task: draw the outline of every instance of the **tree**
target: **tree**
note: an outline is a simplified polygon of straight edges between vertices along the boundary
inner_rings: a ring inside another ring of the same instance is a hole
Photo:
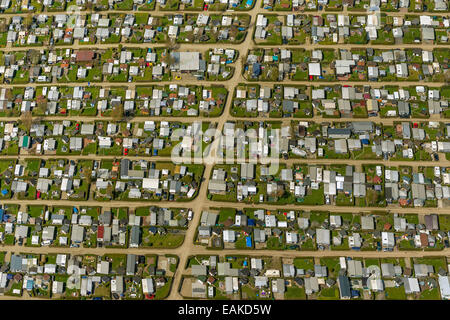
[[[173,55],[172,55],[167,49],[162,58],[163,62],[167,64],[169,66],[171,66],[175,64],[175,59]]]
[[[108,184],[108,185],[106,189],[106,196],[110,198],[111,199],[113,195],[114,190],[112,184]]]
[[[12,100],[13,98],[12,90],[9,88],[7,88],[5,94],[5,98],[8,100]]]
[[[183,180],[181,181],[187,184],[191,184],[193,179],[193,177],[189,175],[185,175],[181,180]]]
[[[445,79],[445,83],[448,83],[446,84],[450,83],[450,70],[446,70],[444,74]]]
[[[36,50],[30,49],[27,54],[27,58],[31,65],[37,65],[39,63],[41,55],[40,54],[38,50]]]
[[[21,124],[24,125],[28,133],[29,133],[32,125],[33,120],[31,111],[27,111],[29,112],[22,113],[21,117],[20,118]]]
[[[186,35],[186,39],[189,40],[186,42],[192,43],[194,41],[194,37],[193,33],[189,33]]]
[[[179,49],[180,46],[179,43],[177,43],[176,39],[171,38],[167,37],[165,41],[165,44],[168,50],[169,49],[170,51],[174,51],[178,49]]]
[[[32,13],[28,13],[24,19],[23,22],[23,26],[24,24],[25,28],[29,28],[31,25],[33,21],[33,17]]]
[[[230,28],[230,37],[235,38],[236,38],[237,35],[239,30],[238,31],[238,27],[234,25],[233,24]]]
[[[285,190],[283,186],[278,186],[276,193],[277,197],[281,198],[284,197],[285,193]]]
[[[214,41],[218,41],[220,33],[220,30],[218,28],[214,28],[211,33],[211,35],[214,40]]]
[[[92,13],[93,9],[93,3],[91,1],[87,1],[85,4],[86,10],[87,11],[91,13]]]
[[[247,56],[240,56],[240,58],[239,58],[241,66],[245,66],[247,61]]]
[[[7,32],[7,27],[6,20],[1,20],[0,23],[0,31],[1,33],[6,32]]]

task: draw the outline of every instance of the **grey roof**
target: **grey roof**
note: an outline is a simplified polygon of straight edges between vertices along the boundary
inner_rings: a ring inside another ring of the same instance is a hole
[[[191,268],[191,275],[196,276],[205,275],[207,274],[207,270],[206,266],[202,265],[192,265]]]
[[[136,270],[136,263],[137,259],[136,255],[132,254],[127,254],[126,275],[134,275]]]
[[[318,245],[329,245],[330,243],[330,231],[326,229],[316,229],[316,234],[317,232],[316,238],[317,236],[316,241]]]
[[[341,275],[338,277],[338,281],[340,296],[341,299],[347,299],[351,298],[351,293],[350,282],[348,278],[348,277]]]

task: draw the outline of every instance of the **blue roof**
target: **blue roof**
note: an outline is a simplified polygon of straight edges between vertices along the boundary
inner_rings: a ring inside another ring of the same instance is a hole
[[[32,290],[34,282],[33,284],[33,280],[28,280],[27,282],[26,289],[28,290]]]
[[[246,3],[246,5],[251,6],[253,4],[253,0],[247,0]]]
[[[249,226],[254,226],[255,224],[255,220],[253,219],[248,219],[247,224]]]
[[[261,72],[261,68],[259,63],[253,63],[253,74],[255,75],[259,75]]]
[[[252,241],[251,236],[247,236],[246,239],[246,246],[248,247],[252,247]]]

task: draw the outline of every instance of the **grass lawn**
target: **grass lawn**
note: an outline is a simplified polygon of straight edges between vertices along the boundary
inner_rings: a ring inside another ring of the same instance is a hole
[[[312,211],[311,213],[310,220],[312,224],[314,221],[321,225],[325,220],[329,218],[329,216],[328,212]]]
[[[399,286],[401,287],[395,287],[385,288],[385,295],[386,299],[391,300],[405,300],[406,298],[405,290],[403,286]]]
[[[369,258],[368,258],[364,260],[365,262],[365,267],[367,268],[369,266],[374,265],[380,267],[379,259]]]
[[[285,248],[285,246],[283,242],[277,237],[273,236],[272,236],[267,239],[267,249],[271,249],[280,250]]]
[[[108,254],[107,256],[112,259],[111,268],[113,273],[116,272],[117,268],[120,267],[126,267],[126,259],[127,259],[125,254]]]
[[[235,209],[233,208],[220,208],[219,215],[219,223],[221,223],[225,221],[230,218],[234,221],[234,220],[236,213]]]
[[[319,293],[318,299],[321,300],[332,300],[339,299],[339,291],[336,285],[332,287],[328,288],[323,288]]]
[[[183,243],[184,239],[184,235],[180,234],[170,234],[160,235],[156,234],[154,235],[150,235],[146,236],[144,241],[144,236],[142,245],[147,247],[158,248],[174,248],[178,247]]]
[[[27,163],[26,168],[28,172],[29,173],[35,171],[33,172],[38,172],[38,171],[40,167],[40,159],[28,160],[27,158]]]
[[[149,207],[139,207],[135,209],[135,215],[138,216],[148,216],[150,214]]]
[[[439,225],[441,230],[444,231],[449,231],[450,229],[450,215],[440,215],[438,216],[439,220]],[[409,220],[408,221],[409,223]]]
[[[312,192],[312,194],[305,197],[303,203],[305,205],[323,205],[325,201],[324,202],[323,186],[316,190],[311,190]]]
[[[31,205],[29,206],[28,207],[28,212],[30,216],[35,217],[40,217],[42,213],[45,213],[45,206]]]
[[[294,266],[298,269],[311,270],[315,269],[314,268],[314,259],[312,258],[295,258],[294,261]]]
[[[336,276],[340,269],[340,265],[339,258],[334,258],[329,257],[325,258],[320,258],[320,263],[321,265],[325,265],[327,267],[329,275],[331,276],[333,273],[335,277]]]
[[[440,291],[438,288],[434,288],[430,290],[425,290],[421,292],[420,297],[421,300],[441,300]]]
[[[108,283],[108,285],[101,285],[96,288],[95,289],[94,293],[94,297],[99,297],[108,298],[108,299],[110,298],[111,290]]]
[[[252,288],[247,285],[241,287],[242,297],[242,299],[251,300],[256,300],[257,298],[257,292],[256,290]]]
[[[433,265],[434,269],[434,272],[436,273],[438,272],[440,268],[442,268],[446,271],[447,271],[447,267],[446,258],[444,257],[426,257],[422,258],[417,258],[415,259],[415,263]]]
[[[0,173],[2,173],[11,166],[15,166],[13,165],[17,162],[14,160],[1,160],[0,163]]]
[[[302,299],[306,299],[305,289],[303,287],[299,287],[295,285],[290,286],[292,287],[286,287],[285,296],[286,299],[297,299],[295,300]]]
[[[172,281],[173,279],[171,276],[162,288],[157,289],[157,290],[155,294],[155,299],[157,300],[161,299],[165,299],[169,294],[172,285]]]

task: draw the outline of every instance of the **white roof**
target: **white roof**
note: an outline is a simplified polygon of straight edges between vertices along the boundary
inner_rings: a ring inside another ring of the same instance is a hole
[[[309,75],[316,76],[320,76],[321,74],[321,67],[320,63],[309,63],[308,67],[309,73]]]

